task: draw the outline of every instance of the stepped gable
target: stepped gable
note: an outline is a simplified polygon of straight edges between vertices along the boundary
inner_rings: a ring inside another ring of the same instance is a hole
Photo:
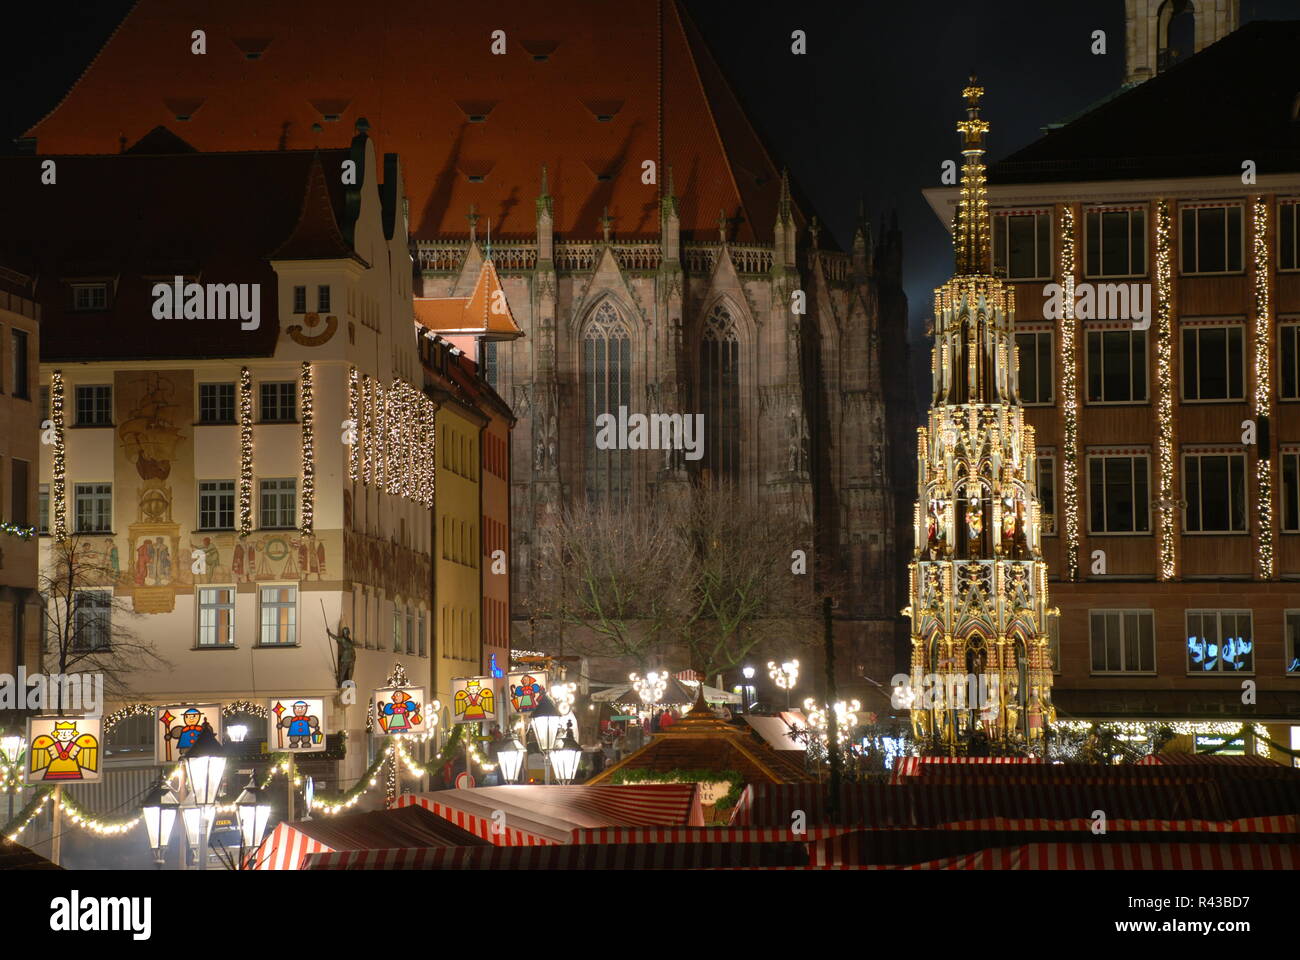
[[[371,5],[363,17],[345,0],[319,0],[306,20],[289,0],[229,0],[218,22],[207,22],[207,54],[193,56],[188,39],[200,9],[194,0],[140,0],[62,101],[28,132],[40,154],[115,153],[159,127],[177,124],[177,102],[202,104],[183,119],[184,141],[200,151],[279,150],[347,147],[356,120],[364,116],[403,160],[412,232],[419,239],[465,237],[465,214],[473,203],[501,238],[531,237],[535,231],[533,200],[541,164],[550,168],[557,238],[596,239],[608,206],[617,240],[658,237],[660,189],[674,167],[683,240],[715,240],[719,210],[726,211],[734,242],[771,241],[781,178],[680,2],[564,0],[549,4],[471,5],[444,19],[425,0],[395,0]],[[658,164],[658,186],[641,183],[644,160]],[[492,31],[506,31],[506,54],[490,53]]]

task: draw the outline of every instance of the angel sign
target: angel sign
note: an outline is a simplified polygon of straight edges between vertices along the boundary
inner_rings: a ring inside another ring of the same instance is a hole
[[[495,719],[496,707],[495,691],[490,677],[474,677],[453,679],[453,723],[474,723]]]
[[[101,780],[99,765],[102,717],[34,717],[29,720],[28,736],[31,746],[28,751],[26,778],[28,784],[70,782],[97,782]]]
[[[427,732],[430,727],[424,687],[393,687],[374,690],[373,704],[379,735],[392,735]]]
[[[323,700],[311,698],[305,699],[277,698],[270,700],[267,705],[269,730],[268,744],[274,744],[273,750],[291,752],[321,752],[326,748],[323,720],[325,713]]]

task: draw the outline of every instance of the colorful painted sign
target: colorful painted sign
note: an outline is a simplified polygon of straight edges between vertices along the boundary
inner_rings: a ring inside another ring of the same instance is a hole
[[[324,751],[326,747],[325,727],[326,707],[323,699],[287,697],[270,699],[267,703],[268,721],[267,745],[271,752],[307,753]]]
[[[197,705],[180,704],[155,708],[155,757],[158,763],[172,763],[181,759],[184,751],[193,745],[202,731],[205,723],[211,726],[214,735],[220,740],[222,733],[222,719],[220,706],[216,704]]]
[[[507,678],[507,689],[511,708],[515,714],[527,715],[536,709],[548,688],[548,675],[546,671],[517,671],[509,674]]]
[[[28,747],[25,777],[27,784],[89,783],[101,781],[100,750],[102,742],[102,717],[70,716],[44,716],[29,718],[27,727]]]
[[[372,732],[382,736],[408,734],[422,734],[430,731],[433,727],[428,706],[425,688],[411,685],[401,687],[388,687],[376,689],[373,693],[372,701],[376,722]]]
[[[488,677],[453,678],[452,685],[452,715],[453,723],[460,724],[496,720],[496,695],[493,678]]]

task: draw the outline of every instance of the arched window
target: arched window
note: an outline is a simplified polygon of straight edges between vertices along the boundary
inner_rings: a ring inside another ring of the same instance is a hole
[[[699,381],[700,411],[704,416],[705,447],[703,465],[714,480],[735,482],[739,475],[740,426],[739,347],[734,321],[726,308],[719,303],[712,308],[704,323],[700,345]]]
[[[1162,72],[1177,63],[1190,57],[1195,51],[1196,15],[1193,7],[1189,0],[1169,0],[1161,8],[1159,15],[1159,29],[1158,70]]]
[[[631,486],[631,451],[617,448],[617,433],[615,429],[613,449],[602,449],[596,445],[599,429],[596,418],[608,413],[617,420],[620,406],[630,407],[631,383],[630,333],[615,307],[607,301],[600,305],[588,322],[583,337],[583,375],[585,436],[585,489],[589,501],[625,502],[629,497]]]

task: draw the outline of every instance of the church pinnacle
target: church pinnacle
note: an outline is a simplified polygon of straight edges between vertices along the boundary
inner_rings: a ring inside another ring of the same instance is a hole
[[[990,241],[991,237],[986,180],[986,170],[983,160],[985,151],[984,136],[989,128],[988,122],[980,117],[980,102],[984,91],[973,74],[962,93],[967,105],[967,118],[957,123],[963,158],[960,197],[954,227],[954,240],[956,255],[956,274],[961,275],[988,275],[991,271]]]

